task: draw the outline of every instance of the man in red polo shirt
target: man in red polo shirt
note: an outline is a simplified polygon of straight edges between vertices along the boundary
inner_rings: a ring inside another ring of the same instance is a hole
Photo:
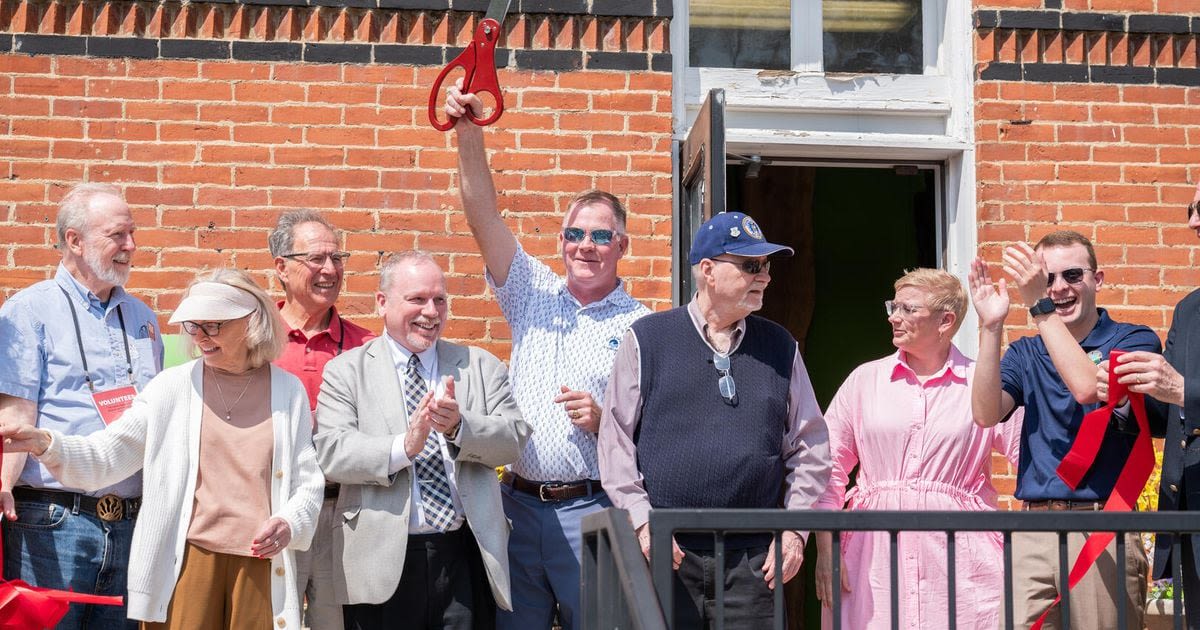
[[[349,254],[339,250],[339,234],[321,214],[311,210],[295,210],[283,214],[269,237],[269,249],[274,258],[277,275],[286,297],[279,305],[282,318],[288,331],[285,349],[275,364],[297,376],[305,386],[314,415],[325,365],[330,359],[375,337],[369,330],[341,318],[335,305],[342,286],[345,264]],[[309,627],[322,630],[343,630],[343,615],[333,591],[332,523],[338,488],[337,484],[328,484],[315,535],[308,551],[297,553],[296,575],[299,591],[307,596],[306,622]]]

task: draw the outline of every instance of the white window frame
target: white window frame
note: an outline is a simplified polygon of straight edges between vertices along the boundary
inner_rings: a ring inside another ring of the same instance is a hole
[[[970,2],[963,0],[922,0],[924,74],[903,75],[873,74],[824,74],[821,46],[821,0],[791,0],[792,71],[689,67],[689,1],[673,0],[674,16],[671,23],[671,46],[673,57],[673,129],[675,138],[684,138],[710,88],[724,88],[726,96],[726,144],[728,154],[779,159],[826,159],[912,161],[938,161],[945,164],[939,184],[944,192],[944,204],[938,218],[945,240],[943,267],[965,280],[977,248],[973,112],[974,32]],[[978,348],[975,317],[967,317],[955,338],[958,347],[973,356]]]

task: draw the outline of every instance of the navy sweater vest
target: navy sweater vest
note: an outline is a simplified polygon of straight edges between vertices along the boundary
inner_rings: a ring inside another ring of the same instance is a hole
[[[780,508],[786,473],[781,453],[788,407],[788,391],[797,344],[787,330],[771,321],[752,315],[747,319],[745,337],[730,358],[730,374],[737,384],[736,406],[724,400],[718,389],[719,372],[712,363],[713,353],[693,324],[685,306],[645,316],[631,325],[640,348],[641,417],[634,435],[638,464],[651,505],[656,508]]]

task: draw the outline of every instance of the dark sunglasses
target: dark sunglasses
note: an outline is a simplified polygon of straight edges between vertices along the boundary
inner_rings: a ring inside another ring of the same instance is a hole
[[[617,234],[614,230],[606,229],[595,229],[590,231],[590,235],[592,242],[596,245],[610,245]],[[582,242],[589,232],[581,228],[573,227],[569,227],[564,229],[562,233],[564,240],[573,243],[578,243]]]
[[[215,337],[219,335],[220,328],[224,322],[218,321],[199,323],[192,321],[185,321],[181,323],[184,330],[188,335],[194,335],[201,330],[209,337]]]
[[[1093,270],[1081,268],[1070,268],[1057,273],[1051,272],[1047,274],[1047,286],[1053,286],[1057,277],[1060,273],[1064,280],[1069,284],[1077,284],[1082,281],[1085,273]]]
[[[769,272],[771,264],[770,260],[749,259],[738,261],[716,258],[711,258],[710,260],[732,264],[739,266],[742,271],[748,274],[755,275],[761,272],[765,271]]]
[[[731,365],[729,356],[714,352],[712,362],[717,370],[722,374],[718,382],[718,388],[721,395],[728,404],[737,406],[737,399],[736,386],[733,378],[729,373]]]
[[[1192,215],[1200,211],[1200,201],[1194,201],[1187,206],[1187,217],[1190,222]]]

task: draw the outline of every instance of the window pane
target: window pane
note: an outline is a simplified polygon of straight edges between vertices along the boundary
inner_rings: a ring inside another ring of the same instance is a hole
[[[690,30],[689,37],[689,62],[691,67],[709,67],[763,69],[791,69],[790,30],[790,0],[694,0],[689,3]]]
[[[923,54],[921,0],[823,0],[823,52],[825,72],[883,73],[891,74],[922,74],[924,67]]]

